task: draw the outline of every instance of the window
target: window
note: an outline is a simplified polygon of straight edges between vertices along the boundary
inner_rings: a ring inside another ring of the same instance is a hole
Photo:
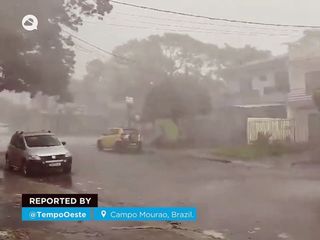
[[[124,129],[124,133],[127,134],[138,134],[139,133],[137,129]]]
[[[16,133],[16,134],[13,135],[11,139],[10,144],[15,147],[21,149],[25,149],[25,144],[23,139],[22,136]]]
[[[106,136],[111,135],[116,135],[120,133],[120,129],[115,129],[117,128],[113,129],[109,129],[107,133],[103,134]]]
[[[61,145],[60,141],[55,137],[51,135],[36,135],[34,136],[26,136],[25,138],[26,142],[29,147],[44,147],[57,146]]]
[[[282,71],[280,72],[276,72],[274,77],[275,81],[275,88],[277,91],[284,92],[289,92],[290,90],[289,77],[289,73],[286,71]]]
[[[320,71],[314,71],[312,72],[307,72],[305,75],[306,93],[307,94],[312,94],[314,90],[320,88]]]
[[[19,135],[15,134],[14,134],[11,139],[10,144],[14,146],[16,146],[17,136]]]
[[[20,149],[25,149],[25,144],[23,139],[20,135],[17,139],[16,143],[16,147]]]

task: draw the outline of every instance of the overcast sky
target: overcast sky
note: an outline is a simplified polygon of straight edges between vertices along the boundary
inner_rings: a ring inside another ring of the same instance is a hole
[[[87,20],[84,25],[76,35],[93,44],[106,50],[111,51],[116,46],[124,43],[131,39],[141,39],[153,34],[162,34],[169,31],[186,33],[195,38],[202,41],[219,45],[221,46],[226,43],[236,47],[241,47],[247,44],[252,45],[260,49],[267,49],[272,51],[275,55],[284,53],[287,49],[285,43],[293,41],[301,37],[302,30],[287,28],[280,28],[257,26],[219,22],[187,17],[182,17],[170,14],[165,14],[113,4],[114,8],[111,14],[107,15],[103,21],[92,19]],[[319,14],[320,4],[318,0],[201,0],[122,0],[125,2],[165,9],[213,17],[252,21],[272,23],[308,25],[320,25],[320,19]],[[109,58],[105,54],[91,48],[83,43],[76,41],[77,63],[75,77],[80,78],[85,72],[85,68],[86,62],[98,57],[104,59]]]

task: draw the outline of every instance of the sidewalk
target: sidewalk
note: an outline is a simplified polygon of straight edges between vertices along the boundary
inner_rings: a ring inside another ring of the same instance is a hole
[[[177,225],[166,223],[118,222],[120,223],[97,222],[21,222],[21,193],[71,193],[65,189],[49,184],[36,182],[31,179],[27,179],[10,173],[5,173],[0,180],[0,240],[92,240],[103,240],[107,239],[126,240],[139,240],[143,239],[154,240],[191,240],[222,239],[220,238],[214,238],[215,235],[209,234],[197,229],[188,228],[183,225]],[[3,173],[1,168],[0,173]]]
[[[207,149],[196,149],[180,150],[176,150],[183,156],[197,159],[229,164],[237,164],[246,166],[261,167],[268,167],[266,168],[275,167],[290,167],[299,165],[310,164],[320,164],[320,159],[318,160],[319,154],[315,151],[308,151],[303,153],[295,154],[291,154],[279,156],[272,156],[264,158],[252,160],[246,160],[214,155],[213,149]]]

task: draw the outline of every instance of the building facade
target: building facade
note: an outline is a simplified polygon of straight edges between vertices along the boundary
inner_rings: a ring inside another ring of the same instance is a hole
[[[227,69],[222,71],[221,74],[226,83],[229,94],[228,105],[246,106],[249,105],[270,105],[274,104],[277,105],[281,104],[285,105],[288,93],[290,89],[289,83],[288,62],[288,56],[286,55],[264,60],[253,62],[234,68]]]
[[[320,32],[306,32],[305,36],[297,42],[288,44],[288,54],[284,56],[280,56],[265,60],[250,63],[236,68],[226,69],[221,74],[225,81],[230,94],[228,101],[228,106],[235,106],[248,109],[252,108],[259,109],[264,114],[257,116],[256,111],[248,117],[267,117],[271,118],[282,117],[281,113],[277,115],[266,111],[266,107],[285,106],[285,117],[294,121],[296,142],[319,142],[320,138],[320,115],[318,110],[314,103],[312,95],[315,90],[320,89]]]
[[[312,99],[313,92],[320,87],[320,36],[309,34],[298,42],[289,45],[289,62],[288,66],[290,85],[290,92],[288,96],[287,108],[288,118],[294,119],[296,123],[296,142],[311,142],[318,141],[320,134],[320,120],[318,111]]]

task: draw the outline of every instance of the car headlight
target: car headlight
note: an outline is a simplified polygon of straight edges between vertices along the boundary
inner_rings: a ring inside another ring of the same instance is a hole
[[[65,154],[65,157],[69,158],[67,157],[72,157],[72,154],[69,152]]]
[[[29,155],[28,159],[29,157],[29,160],[41,160],[41,157],[37,155]]]

